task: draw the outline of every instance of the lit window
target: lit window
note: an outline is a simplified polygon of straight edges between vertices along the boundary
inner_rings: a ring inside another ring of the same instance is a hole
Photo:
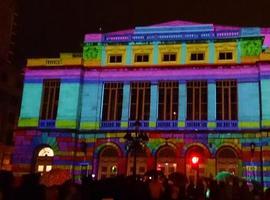
[[[43,172],[44,170],[44,165],[38,165],[38,167],[37,171],[39,172]]]
[[[44,147],[38,151],[37,154],[35,166],[35,171],[40,173],[43,174],[43,172],[47,172],[51,171],[53,166],[52,167],[54,153],[52,149],[49,147]]]
[[[147,54],[136,54],[135,57],[135,62],[148,62],[149,60],[149,55]]]
[[[176,61],[176,53],[167,53],[163,54],[162,60],[163,62]]]
[[[53,150],[51,148],[47,147],[46,147],[44,148],[43,148],[39,151],[38,156],[41,157],[47,156],[50,157],[54,156]]]
[[[52,165],[47,165],[46,168],[46,172],[48,172],[52,170]]]
[[[219,52],[219,58],[217,59],[222,60],[232,60],[233,58],[233,56],[232,52]]]
[[[191,53],[190,58],[191,61],[199,61],[204,60],[204,53]]]
[[[110,55],[109,60],[110,63],[121,63],[122,61],[122,55]]]

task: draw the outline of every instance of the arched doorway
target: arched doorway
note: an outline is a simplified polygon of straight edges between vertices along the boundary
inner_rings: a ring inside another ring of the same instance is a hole
[[[238,163],[238,157],[236,151],[232,148],[228,146],[226,147],[224,147],[219,150],[218,151],[216,157],[217,169],[217,173],[223,171],[227,171],[232,173],[233,174],[238,175],[239,168]]]
[[[198,172],[198,176],[201,177],[206,175],[206,168],[207,160],[209,156],[205,149],[203,147],[196,145],[194,145],[189,148],[186,153],[186,175],[190,180],[190,178],[194,180]],[[192,159],[193,157],[197,157],[198,159],[198,169],[193,168],[192,163]]]
[[[116,176],[118,173],[118,167],[119,165],[118,160],[120,156],[116,148],[112,146],[105,146],[101,151],[99,157],[98,179],[101,179],[109,177]]]
[[[48,172],[52,170],[53,164],[52,166],[53,162],[54,152],[50,147],[46,146],[47,147],[38,148],[38,149],[35,154],[35,167],[34,171],[36,172],[40,172],[42,175],[44,172]]]
[[[172,173],[175,172],[176,172],[177,167],[176,158],[176,153],[174,148],[168,145],[161,147],[157,153],[157,170],[159,170],[163,172],[165,176],[167,176]]]
[[[136,153],[136,174],[139,175],[144,175],[147,170],[147,156],[146,149],[142,147],[138,149]],[[133,173],[134,156],[134,152],[132,150],[128,155],[127,171],[127,175],[132,175]]]

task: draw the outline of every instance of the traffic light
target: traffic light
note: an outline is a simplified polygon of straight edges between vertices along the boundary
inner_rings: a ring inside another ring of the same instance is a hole
[[[199,167],[199,163],[200,159],[199,156],[194,155],[194,156],[191,157],[191,164],[192,168],[197,169]]]

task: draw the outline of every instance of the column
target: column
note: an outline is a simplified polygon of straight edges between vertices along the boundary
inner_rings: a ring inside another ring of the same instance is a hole
[[[131,65],[132,63],[132,59],[133,57],[132,52],[132,48],[131,44],[128,44],[126,48],[126,63],[127,65]]]
[[[123,91],[123,98],[122,109],[121,126],[123,128],[127,128],[128,126],[129,115],[130,105],[130,84],[129,82],[125,82],[124,84]]]
[[[186,43],[182,43],[181,48],[181,59],[180,60],[181,64],[186,64],[187,49]]]
[[[81,94],[80,93],[80,82],[76,83],[71,83],[63,81],[62,80],[60,87],[59,98],[57,114],[56,125],[57,128],[76,128],[77,120],[80,120],[78,119],[79,99]]]
[[[207,104],[208,110],[208,128],[216,128],[216,82],[213,80],[208,80],[208,92],[207,90],[208,96],[208,100]]]
[[[159,60],[159,45],[158,47],[159,42],[153,42],[153,64],[158,64]]]
[[[156,123],[158,116],[158,82],[152,82],[151,85],[151,89],[150,106],[150,112],[149,127],[153,128],[156,127]]]
[[[184,81],[180,81],[179,84],[179,93],[178,108],[178,127],[185,127],[185,122],[187,113],[187,91],[186,82]]]
[[[103,93],[103,85],[101,82],[89,83],[85,82],[83,86],[82,99],[81,120],[80,127],[81,129],[94,130],[99,128],[99,125],[102,117],[102,113]]]
[[[20,116],[18,124],[19,127],[34,127],[38,126],[39,117],[42,98],[42,90],[43,86],[42,84],[42,80],[38,83],[26,83],[25,81],[24,85],[22,99],[20,114]]]
[[[237,44],[237,49],[236,54],[237,58],[236,61],[237,63],[241,63],[241,43],[238,39]]]
[[[259,128],[260,126],[260,118],[259,97],[259,89],[258,82],[238,82],[238,117],[239,125],[238,123],[239,128]]]
[[[209,63],[211,63],[211,64],[215,62],[215,45],[213,41],[210,41],[209,44]]]

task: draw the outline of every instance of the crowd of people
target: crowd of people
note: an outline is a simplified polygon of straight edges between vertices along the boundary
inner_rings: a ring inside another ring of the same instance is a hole
[[[253,183],[251,186],[246,180],[232,176],[218,181],[212,178],[200,178],[195,182],[191,176],[188,180],[183,174],[175,173],[167,177],[163,176],[159,173],[152,172],[143,177],[132,177],[118,176],[100,180],[94,180],[90,177],[82,177],[81,183],[79,184],[71,180],[66,181],[64,184],[59,185],[55,185],[48,187],[44,185],[40,184],[40,174],[29,174],[22,177],[20,184],[14,184],[14,177],[11,172],[1,171],[0,174],[0,200],[15,200],[24,199],[29,200],[33,199],[38,200],[108,200],[270,200],[270,189],[265,190],[257,183]]]

